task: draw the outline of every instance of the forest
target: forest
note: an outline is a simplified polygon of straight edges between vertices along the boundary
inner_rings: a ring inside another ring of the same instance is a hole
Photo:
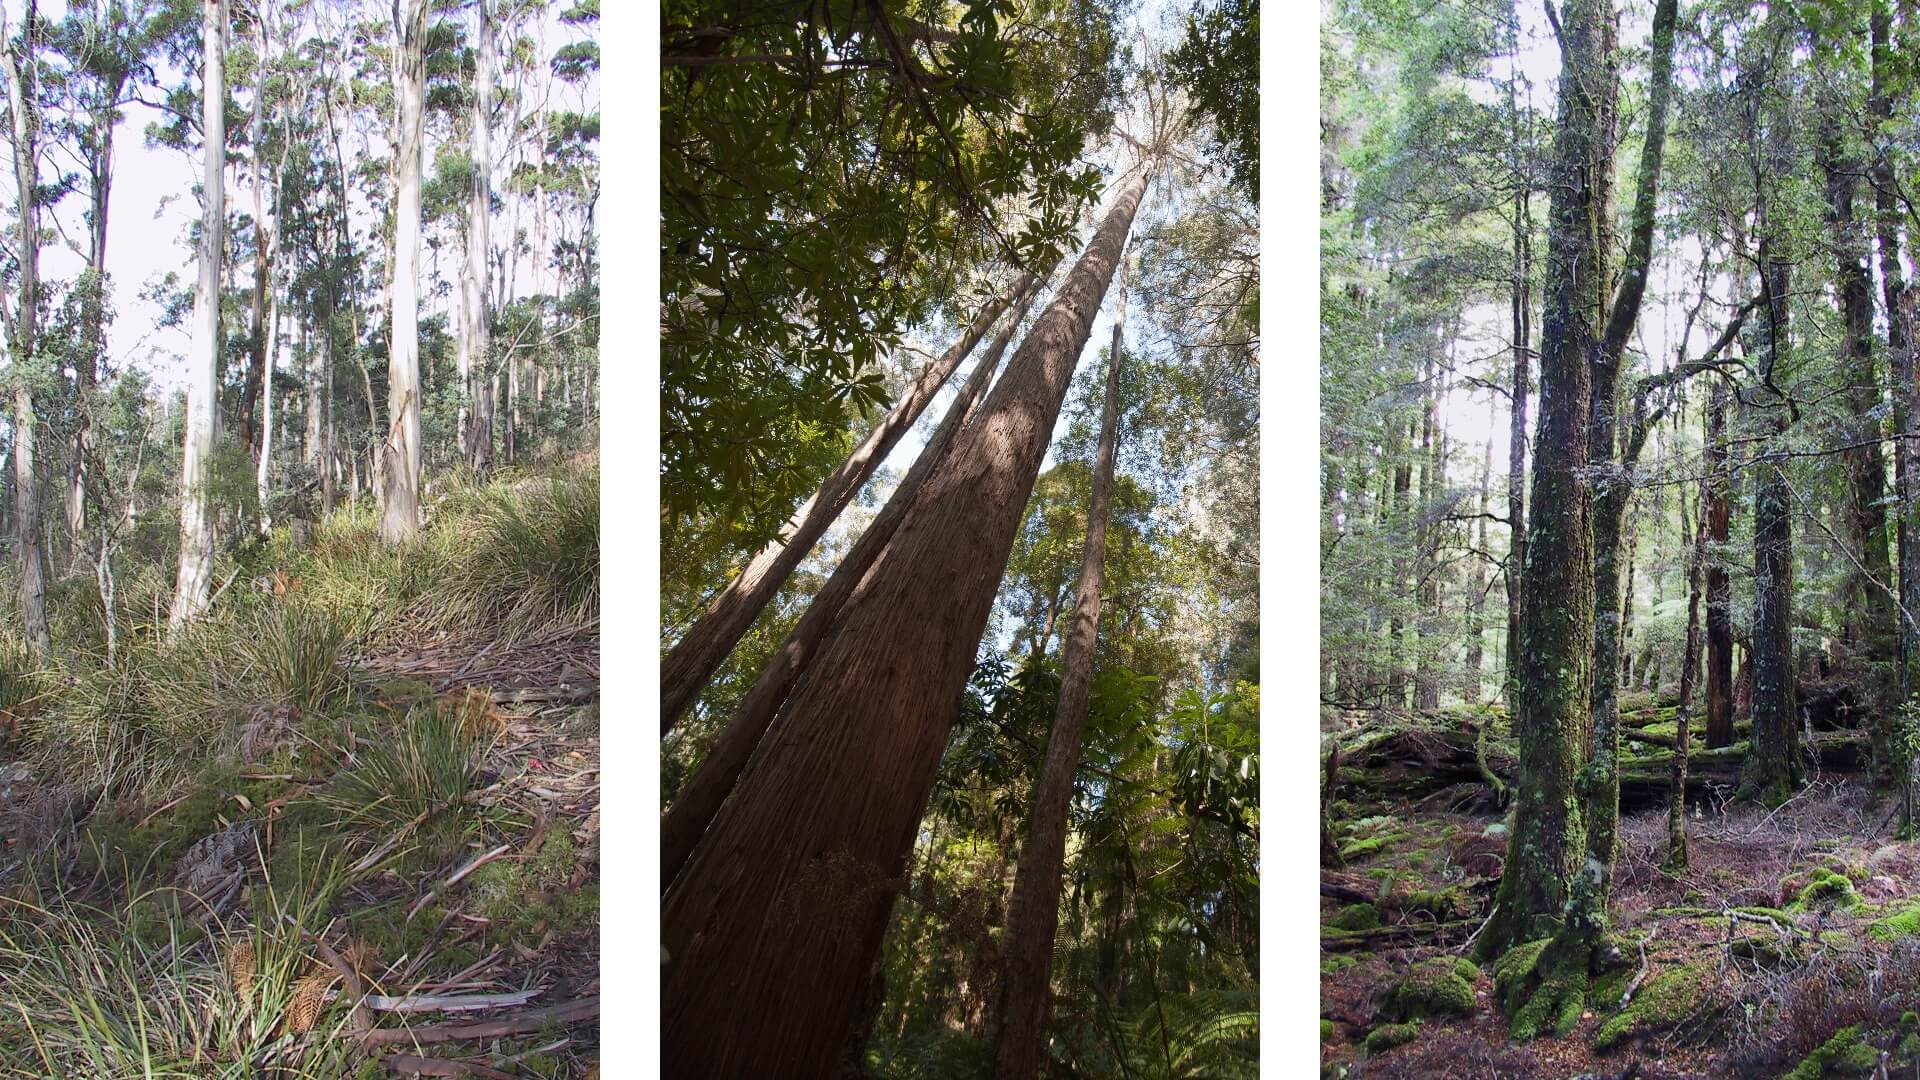
[[[1130,5],[1109,0],[671,0],[660,26],[660,1033],[663,1076],[1229,1078],[1259,1073],[1259,12],[1255,0]]]
[[[4,339],[0,622],[0,1075],[24,1077],[597,1077],[599,915],[598,0],[5,0],[1,5],[0,339]]]
[[[1728,0],[1521,0],[1505,3],[1328,0],[1321,39],[1321,302],[1320,1015],[1323,1076],[1889,1077],[1920,1069],[1920,871],[1913,770],[1920,744],[1920,376],[1914,294],[1920,13],[1909,0],[1753,4]]]

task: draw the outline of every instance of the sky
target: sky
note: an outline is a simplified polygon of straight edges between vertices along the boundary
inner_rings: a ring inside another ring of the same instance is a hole
[[[149,145],[145,130],[163,117],[160,111],[136,102],[125,107],[116,130],[114,176],[109,205],[108,269],[114,318],[106,333],[111,366],[144,369],[163,392],[184,388],[188,325],[164,326],[162,307],[141,294],[172,272],[189,288],[195,276],[190,230],[202,210],[194,188],[200,181],[200,154]],[[85,266],[86,230],[83,194],[65,199],[51,215],[60,227],[59,241],[41,251],[43,277],[71,282]],[[580,110],[584,101],[598,102],[597,77],[578,91],[556,82],[552,107]],[[549,53],[581,35],[577,29],[558,23],[558,4],[548,15],[546,46]],[[229,215],[251,214],[252,192],[243,179],[234,183],[227,196]],[[76,167],[70,152],[53,148],[41,166],[43,178]],[[65,16],[67,0],[40,0],[39,14],[55,21]],[[25,7],[24,0],[1,0],[10,26],[17,27]],[[533,292],[529,264],[522,260],[515,282],[519,296]],[[447,308],[452,298],[425,297],[422,316]],[[361,244],[372,223],[362,207],[353,224]],[[176,81],[179,73],[162,67],[158,72],[163,85]],[[386,5],[369,1],[365,6],[369,17],[386,10]],[[3,199],[15,198],[9,169]],[[504,240],[504,223],[495,223],[495,244]],[[425,151],[430,168],[434,150],[431,142]],[[147,87],[142,96],[157,97],[159,92]],[[343,132],[351,155],[353,138]],[[243,109],[249,94],[240,90]]]

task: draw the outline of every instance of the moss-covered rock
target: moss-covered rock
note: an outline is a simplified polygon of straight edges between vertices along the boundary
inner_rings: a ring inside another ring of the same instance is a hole
[[[1430,1016],[1470,1014],[1476,1005],[1471,983],[1459,974],[1451,960],[1437,959],[1417,963],[1407,976],[1389,988],[1382,1001],[1383,1012],[1394,1019],[1407,1020]]]
[[[1734,957],[1748,961],[1761,968],[1771,970],[1798,964],[1804,957],[1804,951],[1797,940],[1768,931],[1736,938],[1728,948]]]
[[[1416,1038],[1421,1028],[1421,1021],[1415,1020],[1409,1022],[1387,1024],[1370,1031],[1363,1042],[1369,1054],[1378,1053],[1402,1045]]]
[[[1480,976],[1480,967],[1468,958],[1458,957],[1453,962],[1454,973],[1462,979],[1470,983],[1477,981]]]
[[[1320,1021],[1320,1042],[1324,1044],[1332,1041],[1335,1034],[1335,1024],[1331,1019],[1323,1018]]]
[[[1377,908],[1371,903],[1359,903],[1346,906],[1332,916],[1325,925],[1329,928],[1346,931],[1363,931],[1379,928],[1382,924]]]
[[[1712,965],[1702,962],[1667,969],[1649,978],[1626,1008],[1605,1021],[1596,1033],[1594,1044],[1597,1049],[1609,1049],[1627,1039],[1669,1027],[1698,1013],[1706,998]]]
[[[1787,1073],[1783,1080],[1820,1080],[1830,1078],[1869,1076],[1876,1071],[1879,1061],[1879,1052],[1866,1041],[1861,1029],[1855,1025],[1841,1029]]]
[[[1818,909],[1833,909],[1850,910],[1861,905],[1862,900],[1848,876],[1824,866],[1815,868],[1805,874],[1790,877],[1782,882],[1782,896],[1787,895],[1798,885],[1793,902],[1788,905],[1787,911],[1804,911]]]
[[[1915,902],[1910,905],[1872,923],[1868,929],[1869,934],[1881,940],[1891,941],[1910,936],[1920,935],[1920,902]]]

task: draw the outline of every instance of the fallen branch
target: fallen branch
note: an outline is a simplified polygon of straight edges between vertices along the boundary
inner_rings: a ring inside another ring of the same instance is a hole
[[[369,994],[362,1000],[367,1008],[377,1011],[403,1013],[428,1012],[456,1012],[520,1006],[539,994],[538,988],[508,993],[455,995],[422,995],[397,997]]]
[[[1323,931],[1320,947],[1329,951],[1344,951],[1367,947],[1380,942],[1406,941],[1434,937],[1445,937],[1452,932],[1473,925],[1473,920],[1460,920],[1445,923],[1409,924],[1377,928],[1371,930],[1342,932],[1336,937],[1327,937]]]
[[[1662,925],[1656,923],[1651,933],[1639,943],[1639,969],[1621,997],[1617,1011],[1624,1011],[1646,978],[1649,972],[1649,965],[1647,957],[1647,946],[1658,934]]]
[[[403,1045],[492,1038],[537,1032],[552,1024],[572,1024],[598,1018],[600,1002],[597,994],[509,1017],[479,1022],[446,1024],[412,1028],[383,1028],[369,1032],[365,1041],[370,1045]]]

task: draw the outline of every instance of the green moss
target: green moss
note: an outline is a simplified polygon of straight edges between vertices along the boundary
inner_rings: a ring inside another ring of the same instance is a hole
[[[1383,1010],[1388,1016],[1401,1020],[1416,1019],[1429,1016],[1470,1014],[1474,1008],[1475,1000],[1471,984],[1459,974],[1452,963],[1443,959],[1418,963],[1407,976],[1390,988],[1383,1001]]]
[[[1495,961],[1496,986],[1503,998],[1534,972],[1540,957],[1550,943],[1550,939],[1542,939],[1513,947]]]
[[[1761,968],[1770,970],[1798,963],[1804,954],[1797,942],[1770,931],[1760,933],[1744,936],[1732,942],[1729,948],[1733,956],[1753,963]]]
[[[1340,852],[1342,860],[1349,861],[1367,855],[1381,854],[1405,838],[1405,834],[1393,833],[1354,841],[1342,846]]]
[[[1845,875],[1824,867],[1818,867],[1810,871],[1794,902],[1789,906],[1788,911],[1802,911],[1817,908],[1850,909],[1860,906],[1862,899],[1855,890],[1852,881]],[[1790,889],[1796,878],[1789,878],[1782,882],[1783,894]]]
[[[1354,966],[1359,962],[1356,958],[1348,954],[1336,954],[1323,961],[1320,966],[1322,976],[1331,976]]]
[[[1711,966],[1705,962],[1666,969],[1651,977],[1625,1009],[1604,1022],[1595,1036],[1595,1048],[1604,1050],[1616,1045],[1628,1038],[1670,1026],[1697,1014],[1705,997]]]
[[[1369,903],[1358,903],[1344,907],[1326,922],[1326,926],[1335,929],[1349,931],[1363,931],[1379,928],[1382,923],[1376,907]]]
[[[1367,1034],[1364,1045],[1369,1054],[1379,1053],[1411,1041],[1418,1036],[1421,1025],[1419,1020],[1409,1022],[1388,1024],[1375,1029]]]
[[[1864,1035],[1856,1025],[1841,1029],[1799,1063],[1783,1080],[1820,1080],[1825,1077],[1850,1077],[1871,1075],[1877,1068],[1879,1061],[1878,1051],[1866,1042]]]
[[[1454,960],[1453,964],[1454,974],[1460,978],[1470,983],[1476,981],[1480,976],[1480,967],[1472,961],[1464,957],[1459,957]]]
[[[597,912],[598,889],[590,887],[568,887],[580,863],[571,835],[563,828],[549,829],[538,847],[519,858],[501,858],[485,865],[468,877],[470,893],[478,913],[490,921],[490,936],[497,940],[517,938],[541,923],[559,932],[585,926]]]
[[[1332,1041],[1335,1034],[1335,1026],[1334,1021],[1324,1018],[1319,1020],[1320,1026],[1320,1041],[1324,1044]]]
[[[1909,906],[1871,924],[1868,929],[1869,934],[1878,939],[1886,941],[1893,941],[1903,937],[1920,935],[1920,902],[1915,902]]]

